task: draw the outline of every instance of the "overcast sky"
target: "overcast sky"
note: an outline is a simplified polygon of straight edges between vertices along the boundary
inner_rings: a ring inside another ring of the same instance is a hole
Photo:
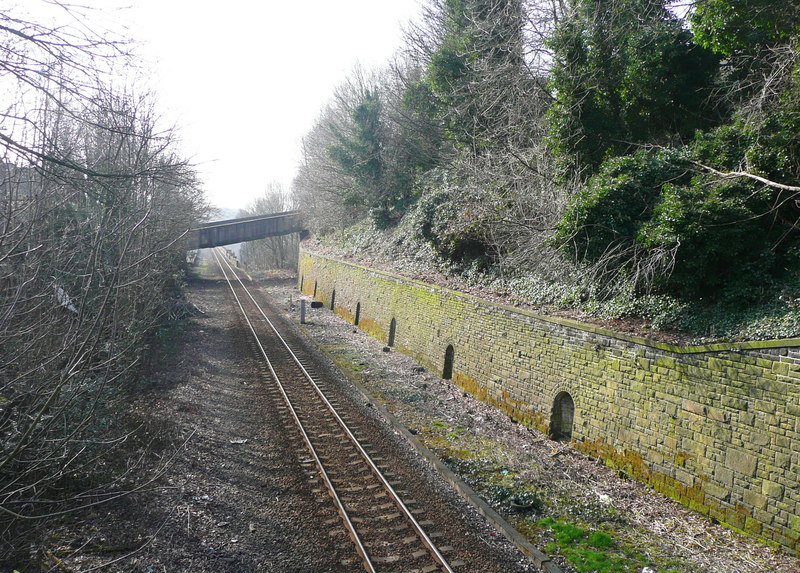
[[[128,25],[128,35],[142,44],[139,51],[146,55],[164,118],[176,122],[182,135],[182,151],[198,163],[211,202],[221,207],[241,208],[263,192],[269,182],[276,181],[289,187],[298,161],[301,141],[335,86],[343,80],[358,62],[367,68],[383,65],[402,44],[402,27],[421,10],[418,0],[318,0],[280,1],[228,0],[222,3],[193,0],[128,0],[129,8],[119,11],[115,19]],[[95,6],[108,6],[112,0],[91,0]]]

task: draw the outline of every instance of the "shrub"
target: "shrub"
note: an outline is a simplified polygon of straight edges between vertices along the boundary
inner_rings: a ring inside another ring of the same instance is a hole
[[[430,244],[439,257],[448,262],[463,264],[485,261],[488,250],[483,223],[477,203],[465,198],[460,190],[445,184],[424,194],[416,204],[412,215],[415,238],[422,240]]]
[[[585,188],[577,194],[558,225],[554,238],[564,251],[573,253],[578,260],[597,261],[616,247],[633,245],[643,224],[649,220],[660,197],[662,187],[667,183],[689,179],[689,164],[677,151],[641,151],[632,155],[612,158],[604,163],[599,173],[590,179]]]

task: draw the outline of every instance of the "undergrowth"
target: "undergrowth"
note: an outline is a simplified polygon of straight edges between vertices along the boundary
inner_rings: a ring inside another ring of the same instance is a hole
[[[640,573],[646,566],[663,573],[687,573],[695,569],[684,561],[664,555],[662,550],[652,547],[644,548],[630,537],[631,525],[612,506],[605,504],[577,503],[542,487],[490,456],[475,457],[451,449],[451,455],[445,455],[444,460],[454,472],[489,504],[504,515],[521,533],[551,556],[559,555],[568,562],[576,573]]]
[[[394,228],[381,230],[366,222],[361,222],[338,233],[321,238],[306,246],[313,250],[318,249],[334,256],[348,258],[363,264],[388,266],[396,272],[425,280],[437,275],[452,288],[476,292],[479,296],[492,295],[512,305],[527,307],[544,314],[570,312],[600,320],[635,320],[646,337],[648,332],[676,335],[688,343],[706,343],[712,341],[758,340],[800,337],[800,299],[793,295],[800,290],[800,279],[790,278],[783,284],[766,285],[758,292],[720,292],[715,298],[687,301],[668,294],[638,293],[622,280],[616,281],[614,288],[602,287],[591,279],[589,270],[567,262],[554,251],[552,269],[532,269],[500,259],[492,262],[485,257],[478,260],[454,262],[441,260],[428,244],[416,237],[410,225],[402,222]]]

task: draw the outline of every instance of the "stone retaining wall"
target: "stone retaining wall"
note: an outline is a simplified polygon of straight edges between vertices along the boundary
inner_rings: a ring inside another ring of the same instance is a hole
[[[697,511],[797,554],[800,524],[800,339],[679,347],[617,333],[593,325],[541,315],[481,300],[469,295],[305,252],[300,253],[298,282],[303,293],[311,295],[360,328],[420,362],[430,370],[453,379],[460,387],[506,412],[515,419],[573,443],[574,447],[640,480]]]

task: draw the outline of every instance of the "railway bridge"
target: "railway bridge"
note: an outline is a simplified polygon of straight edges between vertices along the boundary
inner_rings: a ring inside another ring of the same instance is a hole
[[[228,245],[270,237],[296,233],[304,233],[305,230],[300,212],[296,210],[263,215],[210,222],[188,232],[188,249],[197,249]]]

